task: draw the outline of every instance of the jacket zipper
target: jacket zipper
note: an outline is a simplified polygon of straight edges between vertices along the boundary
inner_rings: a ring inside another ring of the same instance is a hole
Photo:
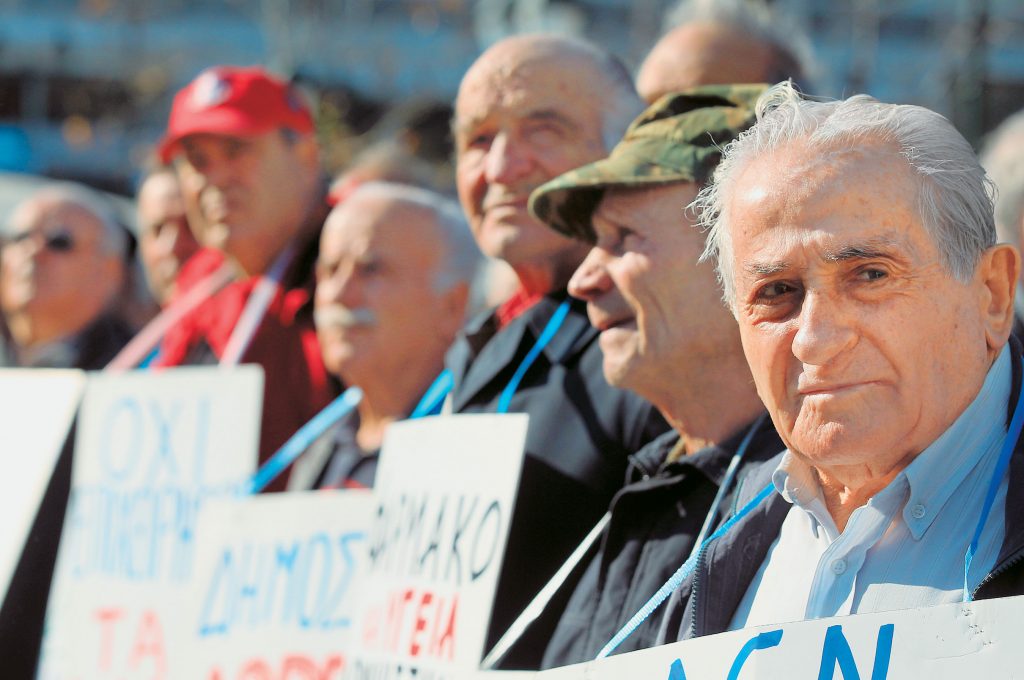
[[[698,592],[704,564],[704,557],[706,550],[706,544],[699,549],[689,598],[692,603],[691,610],[692,614],[686,639],[692,639],[697,637],[696,632],[699,602],[698,597]]]
[[[1020,562],[1024,557],[1024,550],[1020,550],[1009,559],[1005,561],[999,567],[988,574],[976,587],[972,592],[972,599],[974,599],[978,592],[986,585],[1007,571],[1016,564]]]

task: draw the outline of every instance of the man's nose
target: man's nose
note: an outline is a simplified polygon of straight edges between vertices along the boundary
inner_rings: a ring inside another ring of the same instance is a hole
[[[613,287],[613,283],[607,271],[606,265],[610,257],[606,251],[598,247],[593,247],[584,260],[575,271],[568,284],[568,292],[573,297],[590,302],[607,292]]]
[[[489,183],[508,184],[513,184],[519,179],[529,173],[531,164],[528,153],[521,143],[517,143],[507,132],[501,132],[496,136],[487,152],[485,163],[485,177]]]
[[[797,321],[799,325],[792,342],[792,350],[795,357],[803,363],[818,366],[824,365],[855,344],[857,335],[850,316],[840,301],[816,292],[807,292],[804,297]]]

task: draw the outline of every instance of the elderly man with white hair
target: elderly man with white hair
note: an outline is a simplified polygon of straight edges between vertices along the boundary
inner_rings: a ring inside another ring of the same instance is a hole
[[[997,244],[989,184],[969,144],[944,117],[921,107],[884,104],[865,96],[825,103],[804,100],[788,86],[780,84],[758,102],[758,123],[726,149],[713,184],[696,199],[705,226],[710,228],[706,257],[716,257],[726,301],[736,318],[755,385],[788,449],[746,479],[730,529],[698,551],[691,579],[675,592],[665,619],[664,638],[674,640],[763,624],[928,606],[1024,593],[1024,454],[1019,438],[1023,414],[1020,345],[1009,339],[1020,256],[1013,246]]]
[[[408,417],[443,365],[445,353],[464,321],[470,283],[481,257],[458,205],[426,189],[373,181],[360,186],[329,213],[321,236],[314,301],[314,317],[326,369],[348,386],[358,386],[363,395],[356,408],[343,417],[308,447],[296,463],[289,480],[289,489],[372,487],[384,430],[389,423]]]
[[[132,329],[115,313],[114,306],[127,274],[128,235],[103,197],[82,186],[69,183],[54,184],[39,190],[14,208],[0,243],[0,303],[7,332],[7,357],[0,357],[0,361],[10,366],[97,369],[102,368],[132,337]]]

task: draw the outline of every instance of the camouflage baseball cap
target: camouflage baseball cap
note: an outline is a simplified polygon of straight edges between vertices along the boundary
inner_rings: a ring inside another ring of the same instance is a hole
[[[534,216],[565,235],[590,242],[596,239],[590,220],[606,188],[654,186],[679,182],[706,183],[721,158],[721,148],[754,123],[754,105],[768,85],[718,85],[701,87],[662,97],[631,123],[623,138],[606,158],[563,174],[536,189],[530,197],[529,208]]]

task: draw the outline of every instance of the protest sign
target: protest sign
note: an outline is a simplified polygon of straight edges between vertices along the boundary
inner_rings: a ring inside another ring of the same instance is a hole
[[[528,418],[524,414],[500,415],[487,414],[424,418],[391,425],[385,438],[374,491],[376,506],[369,533],[369,568],[361,590],[364,596],[354,643],[357,649],[345,674],[351,680],[448,677],[454,668],[478,668],[481,657],[519,480]]]
[[[961,604],[807,621],[746,629],[611,657],[607,659],[534,674],[534,680],[620,680],[624,678],[643,678],[647,680],[774,680],[778,678],[806,678],[810,680],[896,680],[925,678],[929,680],[996,679],[1020,677],[1024,668],[1024,647],[1020,643],[1020,621],[1024,614],[1024,596]],[[463,675],[461,680],[527,680],[522,674],[480,673]]]
[[[375,505],[371,493],[363,491],[276,494],[210,504],[203,513],[197,534],[198,543],[193,583],[185,597],[189,670],[183,677],[206,680],[339,680],[346,665],[353,625],[355,594],[366,566],[366,533]]]
[[[214,368],[187,368],[159,373],[97,374],[90,377],[82,403],[75,443],[71,488],[46,621],[40,665],[40,678],[153,679],[184,677],[171,665],[185,658],[173,633],[181,628],[174,619],[181,615],[181,594],[192,573],[197,515],[207,499],[236,493],[255,469],[262,389],[262,369],[250,366],[231,371]]]
[[[85,385],[85,373],[74,370],[0,369],[0,430],[3,434],[3,445],[0,449],[0,459],[6,472],[0,478],[0,594],[6,595],[10,581],[75,414]]]

